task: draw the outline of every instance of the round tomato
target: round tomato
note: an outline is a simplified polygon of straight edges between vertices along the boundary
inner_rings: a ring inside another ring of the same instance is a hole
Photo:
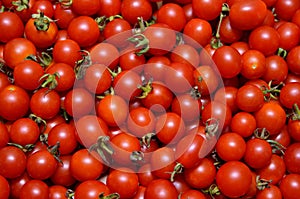
[[[0,15],[0,29],[6,31],[1,31],[0,36],[0,41],[4,43],[6,43],[12,39],[22,37],[24,33],[24,25],[22,21],[18,15],[16,13],[12,12],[1,12]]]
[[[175,187],[169,180],[161,179],[157,179],[150,182],[146,189],[144,198],[147,199],[165,199],[176,198],[178,197],[178,193]]]
[[[279,187],[282,194],[283,198],[296,199],[297,199],[298,195],[294,193],[298,193],[300,190],[300,175],[298,174],[287,174],[281,181]]]
[[[102,195],[105,196],[109,195],[110,191],[109,189],[104,183],[97,180],[88,180],[81,183],[77,186],[75,190],[74,197],[76,197],[76,199],[92,199],[99,198],[100,194],[104,194]]]
[[[49,199],[49,188],[47,184],[43,181],[34,179],[29,181],[22,187],[22,188],[20,192],[20,199],[25,199],[29,198],[36,199]]]

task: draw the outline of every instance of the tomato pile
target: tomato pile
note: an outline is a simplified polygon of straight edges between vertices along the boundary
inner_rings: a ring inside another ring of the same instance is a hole
[[[299,199],[300,188],[300,0],[75,0],[0,0],[0,199],[145,199],[189,199],[216,198]]]

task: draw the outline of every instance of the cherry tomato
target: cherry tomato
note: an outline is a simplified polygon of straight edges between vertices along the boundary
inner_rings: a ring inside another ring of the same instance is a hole
[[[296,199],[297,197],[295,193],[297,193],[300,189],[300,175],[298,174],[287,174],[281,181],[279,187],[282,194],[283,198]]]
[[[252,180],[252,175],[250,169],[243,163],[239,161],[229,161],[222,165],[218,171],[216,175],[216,183],[221,192],[226,196],[231,198],[235,198],[240,197],[247,193],[250,187]]]
[[[207,20],[209,21],[214,19],[218,17],[222,9],[223,0],[192,0],[192,5],[194,14],[201,19]]]
[[[10,185],[6,178],[1,175],[0,176],[0,189],[2,190],[0,194],[0,198],[6,199],[4,198],[9,198],[10,194]]]
[[[145,199],[163,199],[176,198],[178,197],[178,193],[175,187],[169,180],[161,179],[157,179],[150,182],[150,183],[147,187],[145,193]]]
[[[274,7],[276,10],[275,14],[276,13],[279,19],[285,20],[287,21],[291,20],[294,14],[300,7],[300,2],[295,0],[290,0],[286,1],[282,0],[277,0],[274,6]]]
[[[30,180],[31,180],[31,179],[27,173],[28,172],[25,172],[20,176],[9,181],[11,182],[9,182],[10,188],[10,197],[13,198],[20,198],[20,192],[22,188],[24,185],[25,184]]]
[[[0,148],[2,148],[6,146],[9,141],[10,138],[8,129],[7,128],[4,123],[0,122]]]
[[[88,149],[80,149],[73,154],[70,163],[70,170],[72,174],[73,177],[77,180],[82,182],[88,180],[94,180],[100,177],[104,169],[104,165],[96,158],[95,154],[91,154],[94,152],[89,152]],[[90,171],[88,172],[85,171]]]
[[[113,16],[119,14],[120,14],[121,10],[121,0],[100,0],[100,9],[98,11],[98,15],[101,16],[107,16],[105,17]]]
[[[247,112],[253,112],[257,111],[263,106],[264,102],[264,95],[262,91],[257,87],[253,85],[244,85],[238,89],[236,96],[236,103],[240,110]]]
[[[12,12],[1,12],[0,15],[0,28],[6,31],[1,31],[0,36],[0,41],[4,43],[6,43],[12,39],[22,37],[24,33],[24,25],[22,21],[18,15],[16,13]]]
[[[26,156],[22,150],[13,146],[7,146],[0,149],[0,158],[1,162],[0,167],[0,175],[4,176],[3,177],[11,179],[16,178],[22,175],[26,168]]]
[[[0,110],[0,116],[5,119],[10,120],[16,120],[24,116],[27,112],[29,108],[30,102],[29,96],[27,92],[22,88],[18,86],[13,85],[9,85],[3,89],[0,93],[0,106],[2,107]]]
[[[107,178],[106,183],[111,192],[115,192],[119,194],[120,198],[129,199],[131,198],[137,193],[138,189],[138,177],[136,173],[135,173],[131,170],[127,168],[117,168],[119,169],[113,170],[108,174]]]
[[[241,111],[241,112],[236,113],[232,118],[231,122],[230,127],[233,132],[237,133],[243,137],[250,137],[253,133],[257,126],[256,127],[256,122],[255,117],[251,114],[250,113]]]
[[[180,195],[180,199],[204,199],[206,198],[204,194],[201,192],[197,190],[191,190],[193,189],[189,190],[185,192],[184,192]]]
[[[300,102],[297,97],[300,92],[300,83],[294,82],[293,83],[289,83],[284,85],[284,86],[281,90],[279,98],[281,104],[287,108],[292,109],[295,103],[296,104],[300,104]]]
[[[266,59],[264,55],[264,54],[257,50],[247,50],[242,56],[242,68],[241,73],[245,78],[250,79],[257,79],[263,76],[266,70]]]
[[[287,65],[289,70],[293,73],[297,75],[299,75],[300,73],[299,66],[298,68],[300,61],[300,55],[299,57],[300,47],[298,46],[290,50],[286,58]]]
[[[279,84],[284,81],[287,77],[288,71],[288,66],[284,59],[281,57],[277,55],[273,55],[266,58],[266,70],[262,78],[264,81],[268,82],[272,81],[272,84]]]
[[[173,3],[167,3],[160,7],[157,13],[157,22],[159,23],[163,23],[168,25],[173,29],[176,31],[182,31],[186,23],[186,20],[184,12],[182,7],[177,4]]]
[[[27,57],[30,55],[36,55],[36,48],[34,44],[29,40],[24,38],[14,38],[16,39],[12,39],[5,44],[3,54],[3,58],[5,62],[10,68],[14,69],[14,68],[17,64],[21,62]]]
[[[265,3],[263,1],[259,0],[256,0],[252,1],[239,1],[235,3],[234,2],[230,8],[229,17],[231,26],[233,27],[242,30],[250,30],[255,28],[262,24],[264,20],[267,13],[267,7]]]
[[[56,21],[57,26],[61,29],[67,29],[67,28],[72,20],[73,19],[78,15],[70,8],[72,7],[67,7],[62,5],[61,3],[57,3],[55,6],[54,12],[54,16],[53,17]]]
[[[295,24],[291,22],[285,22],[277,28],[277,32],[279,33],[280,37],[280,43],[279,47],[284,49],[288,51],[295,47],[299,44],[300,38],[300,28]]]
[[[298,174],[300,174],[300,170],[299,163],[300,159],[299,158],[300,148],[300,144],[298,143],[294,143],[290,145],[289,145],[286,150],[284,156],[284,162],[286,166],[288,172]]]
[[[99,198],[99,195],[102,194],[105,196],[109,195],[110,193],[110,191],[108,187],[102,182],[95,180],[88,180],[83,182],[82,182],[76,187],[74,197],[76,197],[78,199],[92,199]]]
[[[25,199],[29,198],[36,199],[49,199],[49,188],[47,184],[43,181],[34,179],[29,181],[22,187],[22,188],[20,192],[20,199]]]
[[[71,8],[76,14],[80,15],[91,16],[97,13],[100,8],[100,1],[86,0],[73,0],[72,3]]]
[[[138,22],[136,17],[140,17],[147,21],[148,20],[151,18],[152,14],[152,7],[149,1],[145,0],[125,0],[121,2],[121,14],[126,21],[133,25]]]

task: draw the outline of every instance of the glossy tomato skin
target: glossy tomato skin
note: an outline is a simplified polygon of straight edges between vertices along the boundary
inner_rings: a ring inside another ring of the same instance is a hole
[[[72,174],[73,177],[77,180],[82,182],[88,180],[94,180],[100,177],[104,169],[104,165],[100,161],[93,152],[90,152],[86,149],[80,149],[73,154],[70,163],[70,170]],[[91,172],[86,172],[86,171],[90,171]]]
[[[283,198],[296,199],[298,196],[297,197],[295,193],[298,193],[300,189],[300,175],[298,174],[287,174],[282,180],[280,183],[279,187],[282,194]]]
[[[72,19],[76,17],[77,15],[70,7],[68,8],[59,3],[55,5],[54,14],[53,18],[58,21],[56,21],[57,26],[61,29],[66,29],[72,20]]]
[[[67,113],[75,118],[79,118],[90,113],[93,110],[94,106],[94,102],[95,104],[93,97],[89,91],[83,88],[73,88],[73,89],[69,91],[66,95],[63,104],[64,102],[64,107]]]
[[[66,39],[64,40],[60,40],[56,42],[55,43],[53,47],[53,60],[57,63],[64,63],[69,65],[74,68],[76,60],[77,61],[80,60],[81,57],[79,51],[80,51],[80,47],[78,43],[71,39]]]
[[[24,25],[22,21],[18,15],[13,12],[2,12],[0,15],[0,26],[1,30],[5,30],[6,31],[1,31],[0,36],[0,41],[4,43],[5,43],[12,39],[22,37],[22,36],[24,32]]]
[[[161,179],[156,179],[158,180],[153,180],[147,187],[145,193],[145,199],[163,199],[176,198],[178,197],[178,193],[175,187],[169,180]]]
[[[300,70],[298,66],[299,66],[300,60],[299,51],[300,53],[300,47],[298,46],[293,48],[292,48],[288,54],[286,58],[287,64],[290,71],[295,74],[298,75],[300,74]]]
[[[276,8],[276,13],[280,19],[288,21],[291,20],[294,14],[300,7],[300,2],[295,0],[290,0],[286,1],[282,0],[277,0],[277,1],[274,6],[275,10]]]
[[[1,162],[0,169],[0,175],[1,175],[6,178],[11,179],[16,178],[22,175],[26,168],[26,160],[27,160],[26,156],[22,150],[18,148],[11,146],[7,146],[0,149],[0,158]]]
[[[267,12],[267,7],[265,3],[263,1],[259,0],[256,0],[252,1],[239,1],[233,4],[230,8],[229,17],[231,25],[235,28],[242,30],[250,30],[257,27],[258,26],[263,23],[264,20]]]
[[[152,8],[150,2],[146,0],[126,0],[121,2],[121,14],[124,18],[126,20],[131,24],[134,25],[137,21],[137,17],[141,17],[145,20],[149,20],[152,14]]]
[[[300,103],[300,101],[297,96],[299,96],[300,92],[300,83],[295,82],[293,83],[289,83],[285,84],[283,88],[281,90],[279,98],[281,104],[287,108],[292,109],[294,105],[295,104],[299,105]]]
[[[241,112],[236,113],[232,118],[231,122],[230,127],[232,131],[237,133],[243,137],[250,137],[253,133],[256,128],[256,121],[254,116],[250,113],[241,111]]]
[[[260,26],[256,28],[250,33],[249,38],[249,45],[251,49],[259,50],[261,52],[266,56],[269,56],[274,54],[278,48],[280,44],[280,36],[276,29],[272,27],[263,25],[265,26]]]
[[[98,11],[98,15],[101,16],[107,16],[105,17],[113,16],[119,14],[120,14],[121,10],[121,0],[100,0],[100,9]]]
[[[49,199],[61,199],[66,197],[66,193],[68,189],[66,187],[59,185],[51,185],[53,186],[49,186]]]
[[[176,162],[175,153],[173,149],[167,146],[163,146],[165,147],[161,147],[153,152],[150,159],[151,167],[152,172],[156,177],[164,179],[169,179],[171,178],[171,174],[174,170],[175,165],[176,167]]]
[[[216,49],[216,50],[212,57],[212,58],[216,65],[218,70],[223,78],[232,78],[238,75],[242,69],[241,60],[241,56],[237,50],[230,46],[223,46]]]
[[[287,78],[288,72],[288,66],[286,61],[281,57],[277,55],[272,55],[267,57],[266,58],[266,70],[262,78],[264,81],[268,82],[272,81],[272,84],[277,85],[275,84],[280,84],[280,82],[282,82]]]
[[[295,47],[299,44],[300,38],[300,28],[295,24],[291,22],[286,22],[282,24],[277,28],[277,32],[279,33],[280,37],[280,47],[288,51]]]
[[[222,165],[218,171],[216,175],[216,183],[220,190],[225,196],[233,198],[242,196],[247,193],[250,187],[252,180],[252,175],[250,170],[244,163],[237,161],[229,161]]]
[[[271,102],[265,102],[263,106],[256,112],[254,114],[258,128],[266,128],[271,135],[274,135],[279,133],[280,131],[284,126],[286,119],[286,115],[284,110],[278,103],[270,101]]]
[[[74,184],[75,184],[76,180],[73,176],[70,169],[70,164],[72,157],[72,155],[64,155],[59,157],[62,162],[62,164],[58,164],[57,168],[54,173],[50,178],[51,182],[52,182],[57,185],[62,185],[60,186],[68,187]]]
[[[7,128],[5,124],[1,122],[0,123],[0,148],[2,148],[6,146],[9,141],[10,138],[8,129]]]
[[[5,44],[3,54],[3,58],[4,60],[7,65],[8,66],[13,69],[16,65],[17,64],[23,61],[27,56],[32,55],[36,55],[37,50],[36,49],[35,45],[29,40],[25,38],[16,38],[11,40]]]
[[[24,185],[25,184],[30,180],[31,180],[31,179],[27,173],[28,172],[25,172],[20,176],[11,180],[10,181],[10,197],[16,199],[14,198],[19,198],[20,196],[20,192],[22,188]]]
[[[100,8],[100,2],[99,0],[95,1],[91,0],[73,0],[72,3],[71,7],[74,12],[79,15],[91,16],[97,13]]]
[[[18,86],[13,85],[9,85],[3,89],[0,93],[0,105],[2,108],[0,109],[0,113],[1,117],[7,120],[15,120],[25,116],[29,108],[30,101],[28,93],[22,88]]]
[[[133,170],[126,168],[119,168],[115,170],[113,170],[109,173],[107,178],[106,183],[108,187],[113,193],[115,192],[119,193],[120,197],[125,199],[129,199],[131,198],[137,193],[138,189],[138,178],[137,174],[133,172]]]
[[[229,16],[225,16],[222,20],[222,22],[220,26],[220,38],[223,43],[231,44],[232,43],[239,41],[242,37],[244,32],[242,30],[232,27],[231,22]]]
[[[166,24],[176,31],[182,31],[186,23],[186,20],[184,12],[182,7],[177,4],[173,3],[167,3],[160,7],[157,13],[157,22],[160,23],[164,23]]]
[[[47,150],[41,150],[32,154],[28,157],[27,162],[26,170],[28,173],[32,178],[40,180],[44,180],[50,178],[54,173],[57,167],[58,163],[57,161],[51,153]]]
[[[17,120],[11,125],[11,127],[9,132],[10,138],[10,140],[14,143],[24,146],[28,144],[34,144],[38,139],[40,134],[40,130],[38,124],[32,120],[28,118],[21,118]]]
[[[71,21],[67,29],[69,37],[78,43],[80,47],[89,47],[95,44],[100,36],[100,32],[97,23],[91,17],[87,16],[78,16]]]
[[[59,94],[54,90],[49,91],[48,88],[42,88],[33,94],[33,95],[30,100],[30,109],[35,115],[40,117],[44,119],[50,119],[56,116],[58,113],[60,109],[60,103],[61,103]]]
[[[288,172],[289,171],[291,173],[300,174],[300,170],[299,163],[300,159],[299,158],[300,148],[300,144],[298,143],[294,143],[290,145],[289,145],[286,150],[284,157],[284,161]]]
[[[41,81],[40,80],[41,78],[44,74],[44,70],[40,64],[34,61],[30,60],[23,60],[25,61],[21,62],[15,66],[13,76],[14,76],[15,84],[27,90],[31,90],[30,91],[37,89],[40,85]]]
[[[264,54],[257,50],[247,50],[242,56],[242,68],[241,73],[245,78],[250,79],[257,79],[263,76],[266,70],[266,59],[264,55]]]
[[[76,197],[78,199],[93,199],[99,197],[100,194],[104,194],[104,196],[106,196],[111,193],[110,192],[109,188],[102,182],[95,180],[86,180],[88,181],[81,182],[76,188],[74,197]]]
[[[10,194],[10,185],[6,178],[1,175],[0,176],[0,189],[2,190],[0,194],[0,198],[6,199],[4,198],[9,198]]]
[[[49,197],[49,188],[47,184],[43,181],[34,179],[29,181],[28,181],[22,188],[20,192],[20,199],[25,199],[29,198],[36,199],[48,199]]]
[[[57,25],[53,22],[49,22],[48,27],[46,30],[41,30],[35,25],[36,21],[36,19],[32,18],[30,19],[29,19],[25,26],[24,33],[25,37],[29,40],[38,48],[44,49],[49,47],[53,45],[56,40],[57,35],[58,33],[58,29]]]
[[[214,19],[217,18],[220,13],[222,9],[222,6],[223,0],[208,0],[210,1],[204,0],[192,0],[192,5],[194,14],[201,19],[207,20],[209,21]]]
[[[240,110],[247,112],[253,112],[257,111],[263,106],[264,102],[264,95],[262,91],[260,89],[253,85],[244,85],[238,89],[236,96],[236,103]]]

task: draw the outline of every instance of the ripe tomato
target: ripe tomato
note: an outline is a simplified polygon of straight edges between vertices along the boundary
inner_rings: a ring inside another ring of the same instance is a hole
[[[216,183],[221,192],[222,193],[226,196],[231,198],[235,198],[240,197],[247,193],[250,187],[252,180],[252,175],[250,169],[243,163],[239,161],[229,161],[222,165],[218,171],[216,175]]]
[[[1,12],[0,15],[0,29],[6,31],[1,31],[0,36],[0,41],[4,43],[6,43],[12,39],[22,37],[24,33],[24,25],[22,21],[18,15],[16,13],[12,12]]]
[[[300,83],[294,82],[290,83],[285,84],[283,88],[281,89],[279,99],[280,103],[287,108],[292,109],[294,105],[295,104],[296,104],[300,105],[300,101],[298,97],[300,93]]]
[[[167,146],[165,146],[156,150],[152,153],[150,161],[151,167],[152,172],[156,177],[164,179],[170,179],[172,176],[172,172],[173,172],[176,165],[176,160],[175,153],[173,149]]]
[[[167,112],[157,117],[155,129],[156,135],[157,137],[162,143],[167,144],[172,144],[176,143],[184,136],[185,130],[185,124],[181,117],[175,113],[173,112]]]
[[[40,1],[35,1],[31,9],[31,12],[34,14],[36,14],[40,12],[43,12],[44,15],[50,18],[52,18],[54,14],[54,6],[53,6],[51,1],[45,0],[38,0]]]
[[[75,150],[78,144],[77,145],[77,140],[75,134],[75,130],[74,126],[71,125],[66,123],[61,123],[52,128],[48,134],[47,140],[49,145],[52,146],[56,144],[58,141],[60,144],[59,151],[61,155],[65,155],[70,154]]]
[[[41,82],[40,81],[41,78],[44,74],[44,70],[42,66],[38,63],[34,61],[30,60],[23,60],[25,61],[19,63],[15,66],[13,75],[14,77],[15,84],[27,90],[33,90],[37,89],[40,85]]]
[[[99,198],[99,195],[102,194],[105,196],[109,195],[111,191],[109,189],[104,183],[97,180],[88,180],[83,182],[82,182],[77,186],[75,190],[74,197],[76,197],[76,199],[92,199]]]
[[[225,16],[222,20],[220,27],[220,32],[219,30],[220,38],[221,42],[225,43],[229,43],[230,44],[236,42],[238,42],[242,37],[244,32],[242,30],[232,27],[231,22],[229,16]]]
[[[59,185],[53,185],[49,187],[49,199],[57,199],[66,198],[66,193],[68,189],[66,187]]]
[[[121,132],[113,137],[110,142],[112,146],[113,152],[112,158],[114,163],[134,169],[139,162],[137,162],[141,160],[134,159],[134,153],[140,151],[141,149],[140,140],[136,137],[131,134],[123,132]]]
[[[80,47],[89,47],[93,45],[97,42],[100,35],[100,31],[98,27],[98,25],[92,17],[86,16],[76,16],[70,23],[67,29],[69,37],[73,40],[77,42]]]
[[[234,48],[230,46],[224,46],[217,48],[215,52],[212,57],[212,58],[216,65],[218,70],[223,78],[232,78],[238,75],[242,69],[241,60],[241,56],[238,51]]]
[[[38,48],[44,49],[49,47],[53,45],[56,40],[58,32],[58,28],[56,24],[42,14],[38,14],[38,17],[29,19],[27,23],[25,25],[24,33],[25,37],[29,40]]]
[[[106,123],[101,118],[94,115],[87,115],[80,117],[76,122],[75,120],[76,134],[77,132],[78,141],[86,147],[88,148],[95,144],[100,136],[105,136],[109,134],[108,131],[108,127]]]
[[[149,133],[153,132],[155,127],[156,121],[156,120],[155,116],[151,110],[144,107],[137,107],[139,108],[135,108],[130,111],[127,120],[127,127],[130,133],[140,138]]]
[[[279,47],[280,43],[280,36],[276,29],[272,27],[264,25],[265,26],[260,26],[256,28],[250,33],[249,38],[249,45],[251,49],[253,49],[257,50],[261,52],[266,56],[269,56],[274,54]]]
[[[153,24],[146,28],[146,29],[143,33],[143,34],[149,41],[149,51],[147,51],[153,55],[163,55],[171,51],[174,47],[176,43],[176,33],[168,24],[162,23],[155,23],[157,24]]]
[[[6,178],[1,175],[0,176],[0,189],[2,190],[0,194],[0,198],[6,199],[4,198],[9,198],[10,194],[10,185]]]
[[[161,6],[157,12],[157,22],[166,24],[176,31],[182,31],[186,23],[186,20],[184,12],[182,7],[177,4],[173,3],[167,3],[162,6]]]
[[[150,183],[146,188],[145,195],[145,199],[167,199],[174,198],[174,199],[178,197],[178,193],[175,187],[169,180],[163,179],[157,179],[150,182]]]
[[[255,0],[253,1],[240,1],[233,3],[230,9],[229,15],[230,23],[233,27],[242,30],[250,30],[255,28],[262,24],[264,20],[267,13],[267,7],[265,3],[263,1],[259,0]]]
[[[120,198],[129,199],[131,198],[137,193],[139,185],[138,181],[138,177],[136,173],[134,173],[131,169],[125,168],[119,168],[115,170],[112,170],[108,175],[106,181],[107,186],[110,190],[110,191],[114,193],[115,192],[119,194]]]
[[[198,42],[198,45],[193,45],[193,47],[197,48],[206,46],[210,41],[212,37],[212,28],[210,24],[206,20],[198,18],[194,18],[189,21],[188,21],[184,27],[183,33],[184,35],[184,40],[188,43],[187,44],[191,45],[194,43],[190,40],[192,39],[197,42]],[[187,38],[185,38],[186,37],[187,35]]]
[[[54,173],[50,178],[51,182],[52,182],[57,185],[62,185],[60,186],[68,187],[72,185],[76,182],[76,180],[73,176],[70,169],[70,164],[72,156],[73,155],[64,155],[59,157],[62,163],[60,164],[58,164],[57,168]]]
[[[20,192],[20,199],[25,199],[29,198],[36,199],[49,199],[49,188],[47,184],[43,181],[34,179],[29,181],[22,187],[22,188]]]
[[[113,16],[119,14],[120,14],[121,10],[121,0],[100,0],[100,9],[98,11],[98,15],[101,16],[107,16],[105,17]]]
[[[194,14],[201,19],[203,19],[209,21],[214,19],[217,18],[222,10],[222,8],[223,0],[192,0],[192,6]]]
[[[281,181],[279,187],[282,194],[283,198],[296,199],[298,196],[294,193],[298,193],[300,190],[300,175],[298,174],[287,174]]]
[[[282,194],[278,186],[274,185],[270,185],[264,189],[257,192],[256,197],[258,199],[260,199],[273,198],[273,199],[278,198],[278,199],[282,198]]]
[[[300,47],[298,46],[293,48],[292,48],[288,54],[286,58],[287,65],[289,70],[293,73],[297,75],[299,75],[300,73],[299,66],[298,68],[300,61],[300,55],[299,57]]]
[[[136,18],[140,17],[144,20],[146,21],[150,19],[152,15],[152,7],[149,1],[147,0],[125,0],[121,2],[121,14],[126,21],[133,25],[137,23],[138,21],[138,19]]]
[[[76,14],[81,15],[87,16],[91,16],[97,13],[100,8],[100,1],[88,0],[72,0],[71,8]]]
[[[291,22],[284,22],[284,23],[280,25],[277,29],[278,34],[279,32],[280,38],[280,43],[279,47],[284,49],[288,51],[295,47],[299,44],[300,38],[300,28],[295,24]]]
[[[145,86],[146,92],[145,90],[141,97],[141,101],[144,106],[154,112],[163,112],[167,110],[171,105],[173,98],[173,93],[167,88],[165,84],[161,82],[154,81],[149,84],[150,87],[148,89],[148,85]]]
[[[44,180],[50,178],[54,173],[58,165],[58,163],[53,154],[52,154],[47,150],[40,150],[28,156],[26,170],[28,172],[29,176],[33,178],[33,179]]]
[[[40,130],[38,124],[32,120],[28,118],[21,118],[15,121],[14,121],[10,128],[9,134],[11,142],[24,146],[28,144],[34,144],[38,139],[40,134]]]
[[[253,85],[244,85],[238,89],[236,96],[236,102],[239,109],[246,112],[254,112],[259,110],[263,105],[265,100],[264,99],[264,95],[262,91],[257,87]]]
[[[266,58],[266,70],[262,78],[264,81],[268,82],[272,81],[272,84],[280,84],[280,82],[282,82],[287,78],[288,72],[288,66],[286,61],[281,57],[277,55],[271,55]]]
[[[271,101],[269,102],[265,102],[261,108],[256,112],[254,114],[258,128],[266,128],[267,131],[272,135],[278,134],[280,131],[284,126],[286,119],[286,115],[284,110],[278,103]]]
[[[0,167],[0,175],[4,176],[3,177],[11,179],[16,178],[22,175],[24,172],[26,168],[26,156],[22,150],[16,147],[12,146],[7,146],[0,149],[0,158],[1,162]]]
[[[104,169],[104,165],[97,159],[95,154],[92,154],[95,152],[89,152],[88,149],[80,149],[73,154],[70,163],[70,170],[72,174],[73,177],[77,180],[81,182],[88,180],[95,180],[99,178],[102,173]],[[85,172],[88,171],[90,172]]]
[[[296,0],[290,0],[286,1],[282,0],[277,0],[274,6],[274,7],[276,10],[276,12],[275,12],[278,16],[278,18],[284,20],[288,21],[291,20],[294,14],[300,7],[300,2]]]
[[[64,101],[64,107],[67,113],[71,116],[75,118],[79,118],[90,113],[93,109],[95,104],[93,97],[90,92],[83,88],[72,88],[66,95]]]
[[[47,78],[44,78],[44,84],[50,81],[47,85],[50,88],[48,89],[53,89],[59,92],[67,91],[73,87],[74,86],[75,78],[75,73],[72,67],[72,66],[69,65],[65,63],[55,63],[48,68],[47,67],[46,73],[48,74]]]
[[[57,26],[61,29],[67,29],[67,28],[72,20],[73,19],[78,15],[72,10],[72,9],[62,5],[61,3],[57,3],[55,6],[54,12],[54,16],[53,17],[56,21]]]
[[[0,122],[0,148],[2,148],[6,146],[9,141],[10,138],[8,129],[7,128],[4,123]]]
[[[27,57],[30,55],[36,55],[36,48],[34,44],[29,40],[25,38],[14,38],[16,39],[12,39],[5,44],[3,52],[3,58],[7,66],[8,66],[13,69],[17,64],[21,62]]]
[[[151,79],[151,78],[155,81],[163,81],[164,77],[165,68],[171,63],[170,59],[166,56],[152,56],[152,57],[148,59],[146,64],[144,65],[143,69],[143,73],[146,79]]]
[[[257,79],[263,76],[266,70],[266,59],[264,55],[264,54],[257,50],[247,50],[242,56],[242,68],[241,73],[245,78],[250,79]]]
[[[58,93],[54,90],[49,91],[48,88],[42,88],[33,94],[30,100],[30,108],[33,114],[44,119],[50,119],[56,116],[58,113],[60,109],[60,97]]]
[[[0,112],[0,116],[5,119],[8,120],[16,120],[24,116],[27,112],[29,108],[30,101],[28,93],[22,88],[14,85],[9,85],[3,89],[0,93],[0,108],[1,106]]]
[[[272,148],[270,144],[265,140],[263,140],[259,138],[254,138],[249,140],[248,140],[246,144],[246,150],[244,156],[244,160],[246,164],[252,168],[259,169],[265,167],[270,164],[272,156]]]
[[[189,190],[184,192],[180,195],[180,199],[204,199],[206,198],[204,194],[201,192],[197,190],[193,190],[191,189]]]
[[[78,43],[71,39],[66,39],[64,40],[60,40],[55,43],[53,47],[53,58],[54,62],[59,63],[64,63],[69,65],[72,67],[74,67],[76,62],[77,61],[81,59],[80,52],[79,54],[80,48],[80,47],[78,44]]]
[[[233,132],[237,133],[243,137],[250,137],[254,132],[257,126],[256,127],[256,122],[255,117],[251,114],[250,113],[241,111],[241,112],[236,113],[232,118],[231,122],[230,127]]]
[[[221,135],[216,144],[216,151],[218,155],[222,160],[227,161],[237,161],[243,158],[244,155],[246,151],[246,143],[241,135],[238,134],[234,132],[228,132],[222,135]]]
[[[298,174],[300,174],[300,169],[299,164],[300,160],[299,156],[300,150],[300,144],[298,143],[294,143],[290,145],[289,145],[286,150],[284,156],[284,162],[286,166],[288,172]]]
[[[7,86],[11,84],[11,83],[7,75],[3,73],[0,73],[0,92]]]
[[[10,197],[15,198],[19,198],[20,196],[20,192],[22,188],[24,185],[25,184],[30,180],[31,180],[31,179],[27,173],[28,172],[25,172],[20,176],[11,180],[10,181]]]

